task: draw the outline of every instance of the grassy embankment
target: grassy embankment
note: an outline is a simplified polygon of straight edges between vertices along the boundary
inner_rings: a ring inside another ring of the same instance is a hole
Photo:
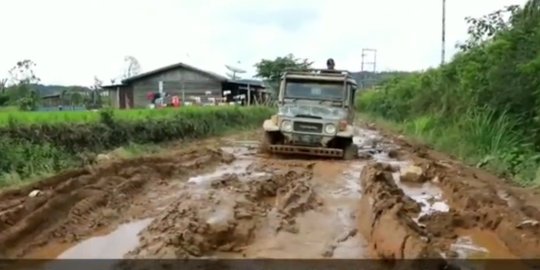
[[[0,112],[0,187],[23,183],[40,175],[56,172],[68,168],[82,165],[90,161],[89,158],[98,153],[113,149],[117,147],[143,146],[180,139],[195,139],[222,134],[235,129],[252,128],[261,125],[262,121],[274,111],[270,108],[262,107],[194,107],[192,108],[149,110],[132,110],[89,112]]]
[[[523,7],[501,13],[510,15],[510,19],[503,23],[496,14],[471,21],[470,36],[461,51],[448,63],[438,68],[393,79],[387,82],[378,90],[363,93],[358,99],[358,109],[374,119],[383,121],[398,129],[407,135],[415,137],[441,150],[452,154],[471,164],[484,167],[512,179],[518,184],[526,186],[539,186],[540,180],[540,0],[531,0]]]

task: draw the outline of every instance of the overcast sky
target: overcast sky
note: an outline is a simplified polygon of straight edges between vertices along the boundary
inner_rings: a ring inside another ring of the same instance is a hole
[[[180,61],[225,75],[225,64],[235,65],[248,71],[247,78],[254,73],[253,64],[263,58],[274,58],[289,53],[314,60],[316,65],[324,67],[327,57],[334,57],[337,68],[360,71],[362,48],[377,48],[377,70],[416,70],[438,65],[440,61],[442,0],[185,0],[0,0],[0,23],[2,36],[0,46],[0,76],[5,77],[9,69],[19,60],[28,58],[37,63],[36,72],[45,84],[68,84],[91,85],[95,74],[106,83],[123,72],[124,56],[133,55],[138,59],[144,72]],[[510,4],[524,4],[527,0],[447,0],[447,60],[455,51],[454,44],[466,38],[465,16],[480,16]]]

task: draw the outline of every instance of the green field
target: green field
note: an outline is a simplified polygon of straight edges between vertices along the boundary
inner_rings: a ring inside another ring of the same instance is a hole
[[[45,124],[56,124],[75,123],[80,124],[95,123],[100,121],[100,111],[64,111],[42,112],[32,112],[9,110],[4,111],[0,110],[0,127],[9,125],[9,123],[15,123],[18,125]],[[157,119],[170,118],[185,114],[187,118],[203,114],[208,115],[218,112],[223,113],[233,113],[239,111],[238,107],[227,106],[219,107],[188,107],[180,108],[148,109],[114,110],[113,113],[118,120],[137,121],[147,119]]]
[[[6,181],[16,175],[18,180],[41,174],[57,172],[67,168],[85,165],[92,161],[95,154],[130,145],[150,145],[174,140],[197,139],[221,134],[237,129],[243,129],[261,126],[264,119],[274,113],[274,109],[267,107],[240,107],[225,106],[221,107],[190,107],[173,109],[107,110],[96,112],[20,112],[16,111],[0,112],[0,186],[11,185],[13,181]]]

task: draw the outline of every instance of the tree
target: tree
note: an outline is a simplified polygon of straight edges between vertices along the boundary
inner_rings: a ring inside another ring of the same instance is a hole
[[[263,59],[259,62],[254,65],[256,69],[256,77],[263,78],[272,88],[277,89],[278,87],[280,78],[286,70],[298,70],[311,68],[313,62],[307,59],[303,59],[295,58],[293,54],[289,54],[283,57],[278,57],[273,60]]]
[[[102,89],[102,86],[103,82],[96,76],[94,76],[94,83],[92,87],[90,88],[94,90],[98,90]]]
[[[101,107],[102,103],[101,95],[102,87],[103,82],[96,76],[94,76],[94,84],[90,87],[91,93],[90,91],[90,96],[86,101],[87,107],[96,108],[97,108]]]
[[[463,44],[458,44],[457,47],[462,51],[466,51],[472,48],[486,44],[486,41],[491,39],[498,34],[511,28],[511,19],[520,9],[518,5],[512,5],[483,16],[479,18],[467,17],[465,19],[468,25],[468,29],[469,39]]]
[[[31,89],[26,96],[23,97],[17,100],[19,107],[20,110],[25,111],[34,111],[38,108],[40,101],[40,97],[38,93],[38,92],[33,89]]]
[[[0,94],[5,94],[5,92],[8,80],[7,78],[2,78],[4,79],[0,79]]]
[[[123,78],[125,79],[140,74],[141,70],[141,67],[137,59],[133,56],[126,56],[124,59],[126,65]]]
[[[26,59],[16,63],[16,65],[9,70],[9,72],[11,79],[11,83],[17,85],[38,83],[40,80],[34,73],[33,69],[36,65],[32,60]]]
[[[0,80],[0,106],[2,106],[6,105],[9,101],[9,97],[10,96],[6,95],[6,86],[8,79],[6,78]]]
[[[10,100],[19,104],[21,110],[35,110],[38,105],[40,100],[38,92],[31,85],[38,83],[40,80],[35,74],[33,69],[36,65],[32,60],[26,59],[21,61],[17,62],[15,66],[9,70],[11,86],[6,91],[8,95]]]
[[[289,54],[284,57],[278,57],[273,60],[263,59],[259,62],[254,65],[257,71],[256,76],[264,79],[270,81],[274,82],[278,81],[283,73],[287,70],[297,70],[310,68],[313,63],[307,59],[299,59],[294,57],[293,54]]]
[[[83,102],[83,97],[81,93],[77,91],[76,92],[72,92],[70,95],[70,103],[73,105],[78,106],[82,104]]]

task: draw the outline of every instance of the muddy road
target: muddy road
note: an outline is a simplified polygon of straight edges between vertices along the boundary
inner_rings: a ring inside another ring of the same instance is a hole
[[[219,139],[212,139],[171,148],[167,153],[128,160],[109,161],[92,167],[67,172],[21,189],[0,193],[0,255],[7,258],[98,258],[102,259],[137,258],[286,258],[304,259],[325,258],[353,259],[368,258],[394,259],[409,258],[540,258],[540,197],[535,191],[518,189],[484,172],[461,165],[448,157],[389,134],[384,134],[369,128],[358,128],[355,143],[359,145],[360,159],[350,161],[290,158],[260,154],[257,150],[256,133]]]

